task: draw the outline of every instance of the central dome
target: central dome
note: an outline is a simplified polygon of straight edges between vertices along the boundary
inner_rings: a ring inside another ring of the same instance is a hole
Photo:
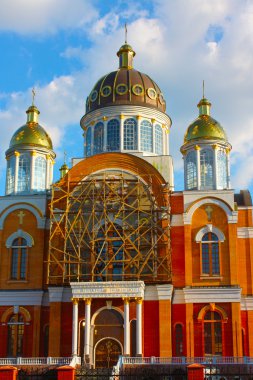
[[[119,70],[111,72],[104,76],[96,83],[87,99],[86,108],[86,113],[105,107],[115,105],[135,105],[155,108],[165,113],[166,107],[165,101],[161,91],[157,84],[146,74],[140,72],[132,68],[132,61],[135,53],[129,44],[122,45],[117,54],[119,57]]]

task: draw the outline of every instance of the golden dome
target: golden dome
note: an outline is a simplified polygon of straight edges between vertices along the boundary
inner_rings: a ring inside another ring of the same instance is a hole
[[[38,119],[39,111],[35,105],[31,105],[26,112],[27,114],[27,123],[19,128],[14,134],[11,139],[9,148],[12,148],[16,146],[23,145],[40,146],[49,149],[53,149],[52,142],[50,136],[46,132],[42,126],[38,124]]]
[[[115,105],[135,105],[155,108],[165,113],[166,105],[162,92],[158,86],[148,75],[133,69],[133,58],[136,54],[128,43],[122,45],[117,54],[119,58],[119,70],[111,72],[104,76],[96,83],[87,99],[86,106],[86,113],[105,107]]]
[[[226,133],[220,123],[210,116],[210,110],[211,104],[206,98],[202,98],[198,105],[199,109],[199,114],[198,118],[193,121],[189,126],[185,134],[184,139],[184,144],[185,144],[193,140],[201,139],[205,139],[212,140],[214,139],[227,141],[227,137]]]

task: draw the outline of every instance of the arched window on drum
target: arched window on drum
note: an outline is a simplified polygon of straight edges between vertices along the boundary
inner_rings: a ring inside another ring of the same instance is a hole
[[[91,145],[91,128],[90,126],[87,130],[86,135],[86,157],[87,157],[91,156],[92,152]]]
[[[141,137],[141,151],[149,152],[153,152],[153,135],[152,124],[147,120],[142,120],[140,125]]]
[[[162,155],[163,153],[163,134],[162,127],[158,124],[156,124],[155,127],[155,153],[159,155]]]
[[[227,155],[225,150],[218,150],[217,155],[217,168],[218,176],[217,181],[218,179],[217,188],[220,189],[226,189],[228,185],[227,184]]]
[[[212,189],[214,188],[213,177],[214,170],[213,169],[213,150],[209,149],[204,149],[200,151],[200,169],[201,185],[201,189],[205,190]]]
[[[44,157],[43,157],[40,156],[35,158],[34,173],[34,189],[38,191],[42,191],[46,189],[46,161]]]
[[[186,189],[189,190],[197,189],[197,173],[196,156],[196,152],[194,151],[192,151],[188,153],[186,157]]]
[[[23,154],[19,156],[18,178],[18,192],[22,192],[29,191],[30,189],[30,155],[27,154]]]
[[[109,121],[107,125],[107,151],[119,151],[120,149],[120,124],[118,120],[117,119],[113,119]]]
[[[104,149],[103,150],[104,142],[104,126],[102,122],[99,122],[95,125],[94,130],[94,154],[102,153]]]
[[[137,150],[138,146],[137,139],[137,123],[135,119],[131,118],[124,120],[124,150]]]

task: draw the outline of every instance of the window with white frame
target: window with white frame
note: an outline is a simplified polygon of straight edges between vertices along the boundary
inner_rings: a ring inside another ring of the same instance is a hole
[[[137,142],[137,123],[135,119],[131,118],[124,120],[124,150],[137,150],[138,145]]]
[[[45,190],[46,186],[46,161],[44,157],[40,156],[39,156],[35,158],[34,171],[34,189],[40,191],[41,191]]]
[[[101,122],[99,122],[95,125],[94,130],[94,154],[97,154],[103,152],[104,138],[104,124]]]
[[[163,153],[163,134],[162,127],[158,124],[156,124],[155,127],[155,153],[159,155],[162,155]]]
[[[195,239],[197,243],[200,243],[200,267],[201,276],[205,276],[209,277],[216,276],[221,276],[221,243],[223,243],[225,239],[224,233],[217,228],[211,225],[207,225],[207,226],[201,229],[197,234]]]
[[[197,173],[196,156],[196,152],[194,151],[192,151],[188,153],[186,157],[186,189],[188,190],[197,189]]]
[[[219,189],[223,189],[227,188],[227,155],[225,150],[224,149],[220,149],[217,153],[217,170],[218,174],[217,181],[218,179],[217,188]]]
[[[15,180],[15,164],[16,160],[15,156],[12,156],[8,159],[7,164],[7,179],[6,194],[10,194],[14,192]]]
[[[90,126],[87,130],[86,135],[86,157],[92,156],[91,155],[91,128]]]
[[[113,119],[109,121],[107,125],[107,151],[118,151],[120,148],[120,124],[118,120],[117,119]]]
[[[30,167],[31,163],[30,156],[29,154],[21,154],[19,157],[18,179],[18,192],[22,192],[29,191],[30,189]]]
[[[142,120],[140,125],[141,139],[141,150],[144,151],[149,152],[153,152],[153,134],[152,125],[150,121],[146,120]]]
[[[213,189],[213,150],[209,149],[204,149],[200,151],[200,169],[201,185],[201,189]]]

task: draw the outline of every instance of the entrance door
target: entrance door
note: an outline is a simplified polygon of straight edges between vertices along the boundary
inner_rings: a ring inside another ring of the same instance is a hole
[[[122,351],[119,342],[111,338],[105,338],[98,343],[96,347],[95,356],[95,362],[96,368],[110,368],[117,364],[118,359],[120,354],[121,355],[122,355]]]

